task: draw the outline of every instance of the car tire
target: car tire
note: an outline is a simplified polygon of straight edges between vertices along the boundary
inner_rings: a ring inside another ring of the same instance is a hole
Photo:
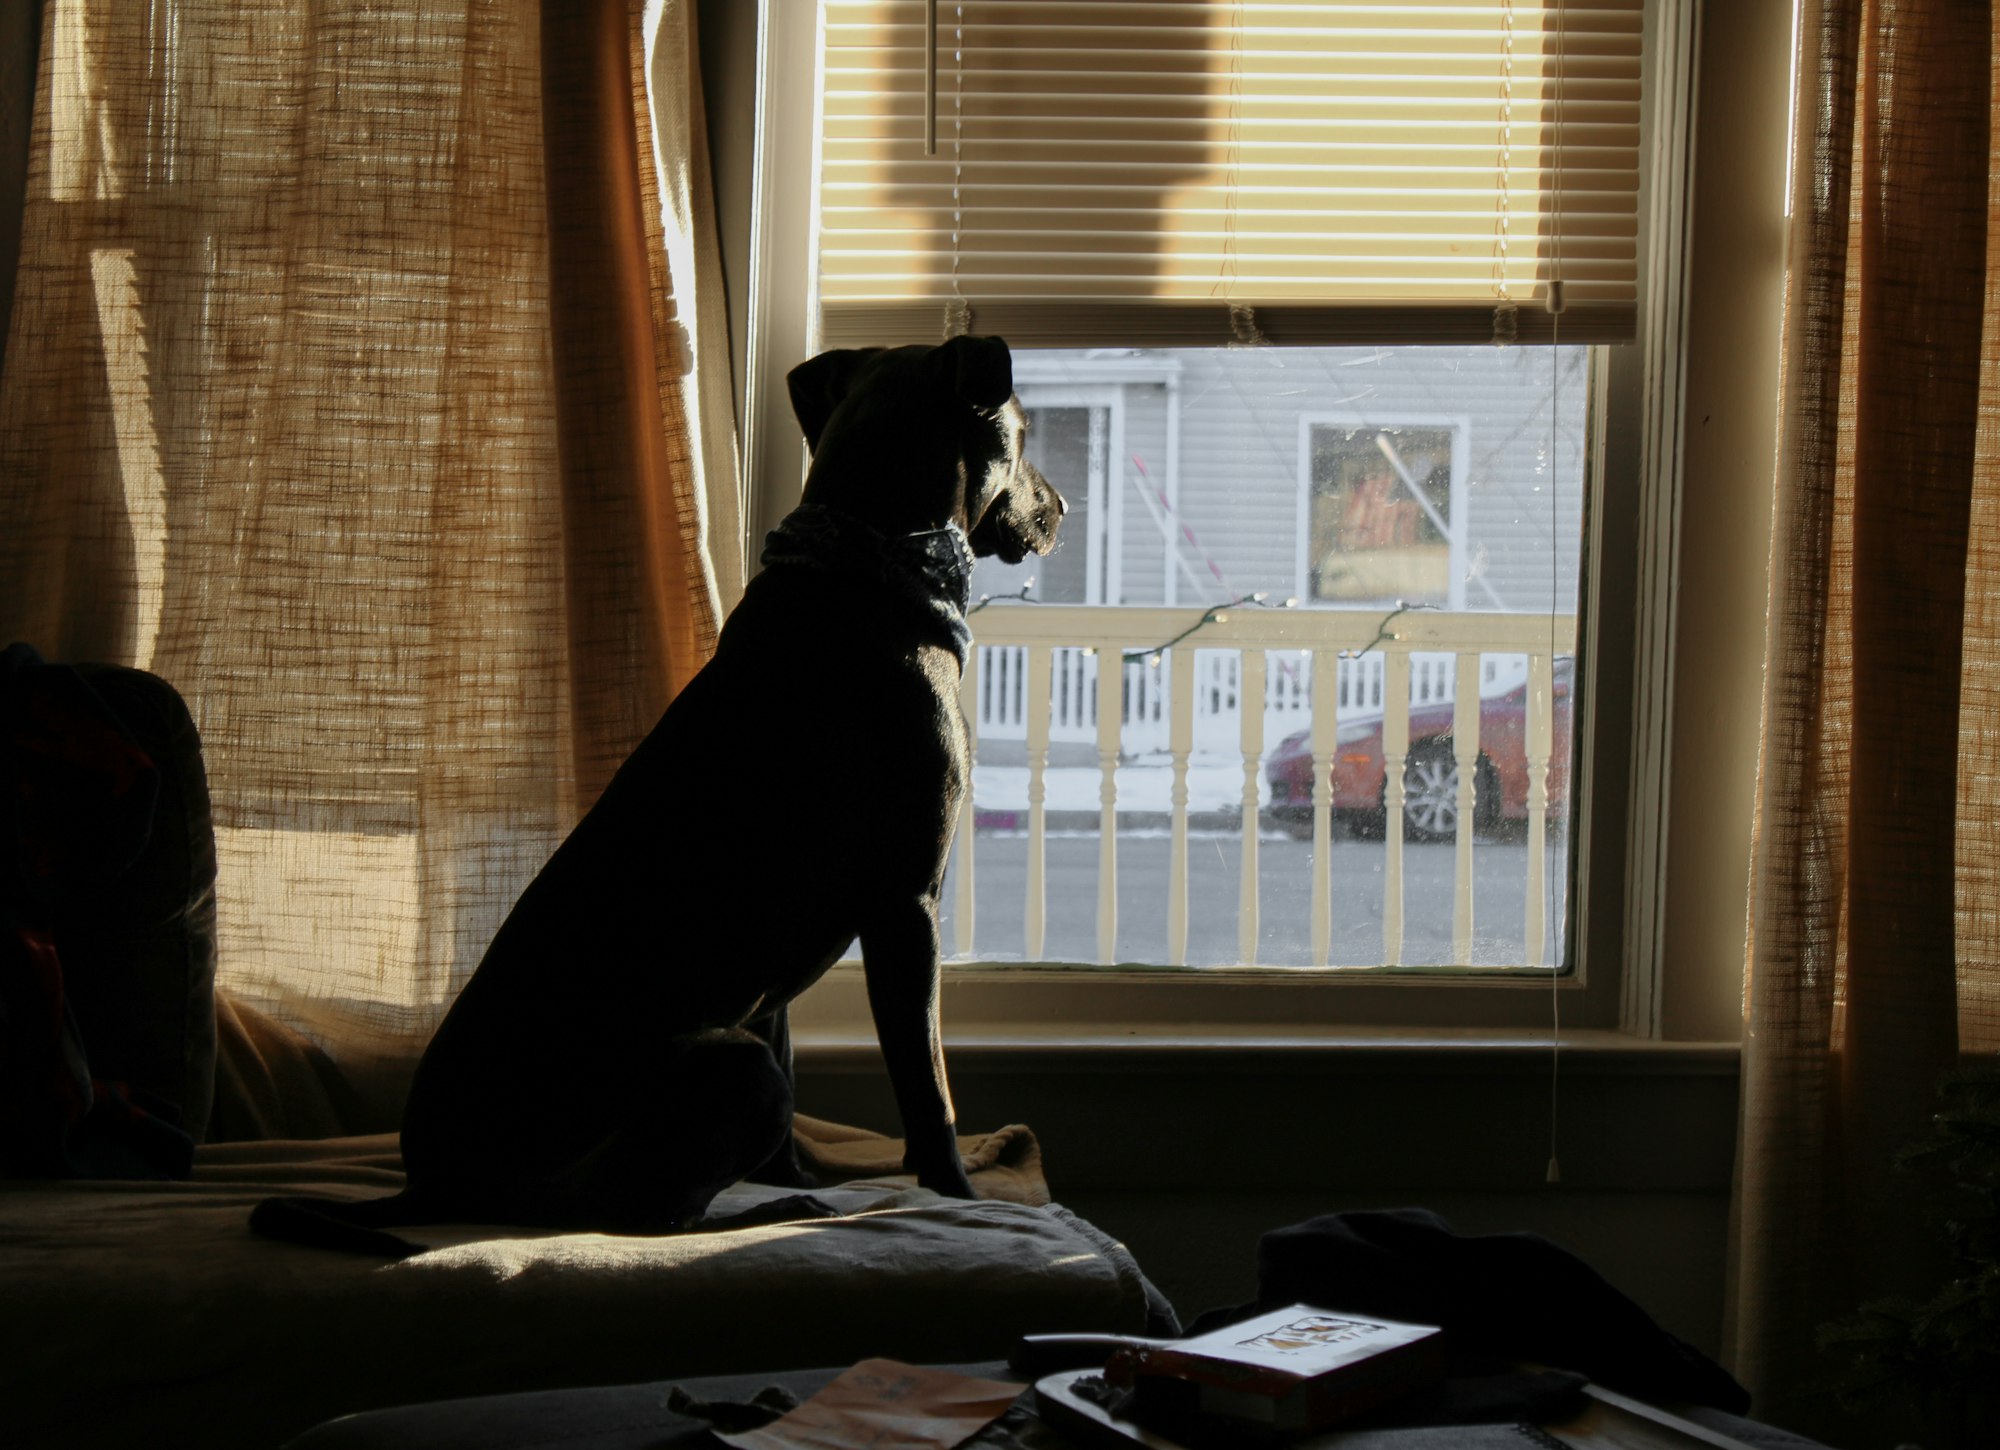
[[[1490,759],[1482,753],[1477,760],[1475,779],[1474,829],[1476,833],[1490,835],[1498,828],[1501,818],[1500,784],[1497,771]]]
[[[1404,836],[1407,841],[1432,842],[1454,839],[1459,815],[1457,798],[1458,784],[1457,763],[1449,747],[1433,740],[1413,748],[1405,762]]]
[[[1309,806],[1302,811],[1269,809],[1265,814],[1265,821],[1296,840],[1311,841],[1314,835],[1314,814]]]

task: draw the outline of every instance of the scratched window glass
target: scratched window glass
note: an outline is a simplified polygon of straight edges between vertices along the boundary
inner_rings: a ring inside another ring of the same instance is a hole
[[[1592,349],[1581,347],[1252,348],[1017,351],[1016,385],[1030,418],[1029,454],[1071,503],[1056,551],[1012,566],[983,559],[974,577],[976,659],[963,699],[976,740],[973,800],[962,818],[940,919],[948,958],[1155,968],[1268,967],[1546,969],[1565,963],[1569,934],[1572,751]]]

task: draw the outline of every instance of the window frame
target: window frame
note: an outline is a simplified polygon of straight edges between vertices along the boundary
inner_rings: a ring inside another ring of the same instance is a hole
[[[1121,468],[1125,422],[1123,386],[1114,384],[1069,384],[1035,383],[1016,379],[1016,393],[1030,417],[1031,434],[1034,427],[1033,414],[1040,409],[1080,410],[1093,414],[1102,409],[1105,415],[1102,469],[1098,474],[1087,474],[1086,486],[1091,492],[1084,511],[1088,526],[1084,604],[1118,603],[1122,597],[1123,505]]]
[[[1672,749],[1675,582],[1679,568],[1681,449],[1686,426],[1687,277],[1696,253],[1724,266],[1728,252],[1693,227],[1693,138],[1697,120],[1719,132],[1756,103],[1745,96],[1704,96],[1696,85],[1704,28],[1695,0],[1647,0],[1640,342],[1611,350],[1593,374],[1585,591],[1578,651],[1591,684],[1580,703],[1576,761],[1579,804],[1573,848],[1575,971],[1561,978],[1409,978],[1390,973],[1212,971],[1202,974],[956,967],[946,975],[946,1014],[952,1040],[1039,1044],[1166,1039],[1223,1046],[1318,1039],[1349,1033],[1472,1031],[1545,1037],[1551,1024],[1661,1037],[1666,883],[1667,768]],[[782,296],[811,296],[813,226],[783,225],[814,192],[820,24],[803,25],[799,0],[759,0],[757,136],[749,298],[752,363],[746,389],[745,448],[753,539],[789,509],[806,457],[784,403],[783,371],[817,346],[811,310]],[[798,1006],[803,1040],[838,1049],[866,1037],[867,1007],[858,972],[842,967]],[[1723,994],[1709,972],[1707,1021],[1720,1023]],[[812,96],[813,105],[773,106],[773,96]],[[1770,70],[1772,38],[1762,34],[1762,66]],[[1599,567],[1633,553],[1637,567]],[[1738,337],[1709,349],[1730,356]]]
[[[1449,611],[1458,612],[1465,609],[1466,578],[1467,470],[1470,453],[1471,420],[1463,415],[1412,413],[1396,413],[1369,420],[1366,426],[1381,430],[1403,427],[1428,429],[1451,434],[1450,508],[1448,546]],[[1352,425],[1356,415],[1323,410],[1301,410],[1298,420],[1298,497],[1294,595],[1303,602],[1321,602],[1311,591],[1310,523],[1313,493],[1313,433],[1316,428],[1338,429]]]

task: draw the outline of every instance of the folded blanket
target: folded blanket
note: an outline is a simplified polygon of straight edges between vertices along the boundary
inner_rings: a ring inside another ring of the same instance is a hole
[[[274,1139],[320,1139],[372,1132],[381,1126],[381,1110],[372,1108],[326,1051],[292,1027],[218,990],[216,994],[217,1044],[216,1090],[208,1141],[223,1142]],[[913,1180],[902,1172],[903,1141],[874,1131],[798,1115],[793,1124],[801,1161],[823,1185],[861,1179]],[[1038,1143],[1029,1127],[1009,1125],[989,1133],[960,1136],[960,1152],[980,1198],[1040,1206],[1051,1202]]]
[[[798,1114],[793,1122],[801,1163],[825,1184],[861,1179],[900,1179],[913,1183],[915,1177],[902,1175],[903,1140],[860,1128],[835,1124]],[[1050,1191],[1043,1174],[1039,1144],[1029,1127],[1011,1124],[984,1135],[960,1135],[960,1153],[978,1197],[1039,1206],[1050,1203]]]
[[[273,1139],[315,1139],[341,1136],[362,1131],[360,1100],[335,1062],[323,1049],[295,1029],[218,989],[215,995],[217,1052],[215,1093],[207,1138],[210,1143]]]

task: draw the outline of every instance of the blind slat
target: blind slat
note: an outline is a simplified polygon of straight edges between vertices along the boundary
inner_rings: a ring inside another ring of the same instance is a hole
[[[975,314],[981,328],[1011,340],[1032,339],[1033,346],[1055,348],[1104,346],[1106,337],[1132,347],[1222,347],[1240,341],[1222,308],[1183,302],[1124,303],[1069,299],[1057,301],[997,299],[979,305]],[[1494,305],[1439,305],[1359,299],[1337,308],[1280,305],[1256,308],[1255,321],[1262,336],[1273,345],[1346,346],[1485,343],[1494,339]],[[929,301],[846,305],[826,311],[822,340],[828,346],[898,345],[939,341],[938,310]],[[1627,307],[1572,302],[1560,316],[1560,340],[1567,344],[1630,342],[1632,320]],[[1536,306],[1521,306],[1516,314],[1516,341],[1545,344],[1554,339],[1556,318]]]
[[[1642,0],[1590,4],[1066,3],[1062,0],[982,0],[956,32],[949,7],[939,18],[937,155],[925,157],[923,0],[827,0],[822,108],[820,291],[827,340],[934,340],[951,297],[970,303],[975,326],[1023,345],[1120,345],[1172,337],[1231,341],[1226,303],[1251,306],[1272,341],[1381,341],[1391,325],[1414,337],[1484,340],[1497,303],[1520,307],[1519,335],[1528,339],[1551,275],[1564,281],[1563,337],[1579,341],[1630,337],[1636,324]]]

